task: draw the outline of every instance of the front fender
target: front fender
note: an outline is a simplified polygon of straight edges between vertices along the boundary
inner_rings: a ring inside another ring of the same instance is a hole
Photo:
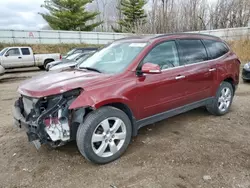
[[[69,109],[76,109],[89,106],[90,107],[95,108],[95,101],[90,95],[82,94],[76,98],[71,104],[69,107]]]
[[[131,104],[133,103],[128,99],[126,97],[120,96],[115,96],[115,95],[107,97],[109,96],[104,97],[106,96],[105,95],[99,92],[95,94],[84,91],[84,92],[73,101],[69,107],[69,109],[76,109],[84,107],[90,107],[94,109],[97,109],[103,106],[114,103],[122,103],[128,106],[132,112],[134,114],[136,111],[136,109],[133,109]]]

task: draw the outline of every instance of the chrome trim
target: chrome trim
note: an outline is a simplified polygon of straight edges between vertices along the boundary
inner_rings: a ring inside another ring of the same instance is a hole
[[[177,80],[185,78],[185,76],[183,75],[179,75],[181,76],[176,76],[175,79]]]
[[[216,68],[213,68],[209,69],[209,73],[210,72],[216,71]]]
[[[171,70],[184,67],[189,66],[200,64],[207,63],[214,61],[216,61],[223,58],[225,56],[229,54],[230,52],[231,51],[228,52],[222,56],[215,59],[213,59],[205,61],[197,62],[198,63],[187,64],[176,67],[164,69],[160,70],[163,72],[170,70]]]

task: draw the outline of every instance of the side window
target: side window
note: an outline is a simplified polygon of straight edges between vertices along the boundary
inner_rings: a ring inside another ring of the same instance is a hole
[[[179,59],[176,46],[175,41],[167,41],[169,42],[164,42],[158,45],[151,50],[144,59],[143,62],[143,64],[148,62],[151,63],[158,64],[162,70],[174,67],[180,66],[179,61]]]
[[[184,64],[191,64],[200,62],[205,61],[208,59],[206,50],[204,46],[200,40],[196,39],[186,39],[184,40],[179,40],[178,43],[179,50],[180,54],[180,58]]]
[[[13,48],[9,50],[8,50],[6,54],[8,54],[10,56],[19,56],[20,54],[20,52],[18,48]]]
[[[215,59],[220,57],[227,53],[229,50],[226,44],[222,42],[210,40],[203,40],[204,44],[207,49],[208,52],[210,56],[210,59]]]
[[[30,55],[30,53],[29,48],[21,48],[22,54],[25,55]]]

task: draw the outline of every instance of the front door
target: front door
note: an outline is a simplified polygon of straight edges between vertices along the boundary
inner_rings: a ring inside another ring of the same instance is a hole
[[[186,104],[185,98],[186,84],[185,72],[185,67],[180,64],[175,41],[166,41],[155,46],[146,56],[142,62],[142,64],[147,63],[151,63],[158,64],[161,68],[162,72],[159,74],[145,74],[138,77],[137,84],[137,88],[138,94],[136,98],[136,101],[138,105],[139,119],[141,119],[163,112],[182,106]]]
[[[5,68],[11,68],[22,67],[22,65],[23,67],[21,54],[19,48],[11,48],[3,55],[2,59],[3,59],[2,63]]]

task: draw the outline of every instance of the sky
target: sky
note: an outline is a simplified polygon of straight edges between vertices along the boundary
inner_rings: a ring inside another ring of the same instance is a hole
[[[0,0],[0,29],[40,29],[43,27],[47,25],[43,18],[37,13],[43,11],[43,9],[39,5],[43,4],[44,0]]]

